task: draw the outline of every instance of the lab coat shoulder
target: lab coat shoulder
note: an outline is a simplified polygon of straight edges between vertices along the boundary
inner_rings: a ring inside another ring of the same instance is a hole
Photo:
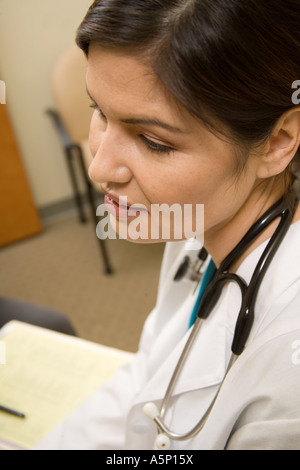
[[[243,395],[243,406],[232,430],[226,446],[227,450],[300,450],[300,364],[297,358],[297,352],[292,348],[299,343],[300,330],[288,333],[273,340],[266,344],[243,364],[247,371],[247,380],[241,380],[239,384],[235,383],[232,385]],[[264,368],[259,368],[257,364],[263,364]]]
[[[293,299],[287,308],[282,311],[281,318],[277,318],[265,334],[261,335],[248,351],[236,370],[231,388],[238,399],[238,393],[243,399],[243,404],[227,445],[227,449],[270,450],[300,450],[300,320],[299,316],[300,294]],[[242,367],[247,373],[241,374]]]

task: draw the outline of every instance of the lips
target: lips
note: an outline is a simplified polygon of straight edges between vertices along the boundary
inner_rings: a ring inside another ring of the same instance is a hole
[[[113,215],[118,218],[127,218],[125,219],[133,218],[137,216],[142,212],[147,212],[147,208],[145,206],[136,204],[129,204],[126,196],[121,196],[119,197],[110,192],[104,191],[105,195],[104,202],[108,211]]]
[[[113,215],[118,218],[128,218],[128,213],[129,209],[128,205],[120,205],[116,200],[111,197],[107,195],[105,195],[104,202],[108,211]]]

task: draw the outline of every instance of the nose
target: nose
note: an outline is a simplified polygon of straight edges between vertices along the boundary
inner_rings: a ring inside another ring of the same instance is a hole
[[[133,148],[127,138],[122,133],[107,128],[104,132],[100,133],[95,137],[91,130],[89,140],[90,148],[93,158],[89,170],[89,177],[96,183],[100,184],[109,182],[123,184],[128,183],[132,177],[132,172],[129,165],[130,165],[131,155]]]

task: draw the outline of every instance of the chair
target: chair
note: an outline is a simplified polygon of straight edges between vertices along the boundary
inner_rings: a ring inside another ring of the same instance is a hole
[[[85,222],[86,219],[83,208],[83,203],[79,188],[78,171],[78,165],[83,178],[83,182],[85,186],[93,218],[96,226],[98,222],[96,214],[96,208],[95,195],[99,194],[99,190],[90,180],[87,174],[87,169],[91,161],[92,157],[89,151],[88,140],[89,129],[92,112],[89,106],[89,100],[86,91],[85,83],[86,65],[86,59],[82,51],[75,44],[65,50],[59,58],[55,66],[52,79],[52,91],[55,105],[55,109],[48,109],[47,114],[51,117],[60,138],[65,153],[75,199],[81,222]],[[106,248],[104,240],[99,239],[99,244],[105,268],[105,273],[110,274],[113,272]]]
[[[56,331],[73,336],[77,336],[77,333],[72,324],[66,315],[54,309],[44,306],[18,300],[12,298],[0,297],[0,328],[10,321],[15,320],[31,324]]]

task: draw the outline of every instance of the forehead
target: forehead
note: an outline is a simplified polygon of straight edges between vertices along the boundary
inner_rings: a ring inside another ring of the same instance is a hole
[[[87,79],[87,85],[93,87],[97,93],[97,89],[103,90],[103,94],[112,91],[129,95],[131,94],[133,98],[142,96],[149,101],[155,101],[162,98],[161,94],[164,95],[163,91],[163,87],[150,67],[143,63],[142,59],[125,53],[121,51],[103,48],[97,45],[91,45],[88,58]]]
[[[124,53],[124,51],[115,50],[104,48],[98,45],[92,44],[89,51],[87,73],[87,87],[90,94],[100,107],[106,107],[121,114],[125,112],[130,113],[149,114],[158,117],[164,116],[171,125],[178,126],[178,122],[184,123],[187,131],[187,120],[192,117],[183,109],[168,92],[150,67],[142,57]]]

